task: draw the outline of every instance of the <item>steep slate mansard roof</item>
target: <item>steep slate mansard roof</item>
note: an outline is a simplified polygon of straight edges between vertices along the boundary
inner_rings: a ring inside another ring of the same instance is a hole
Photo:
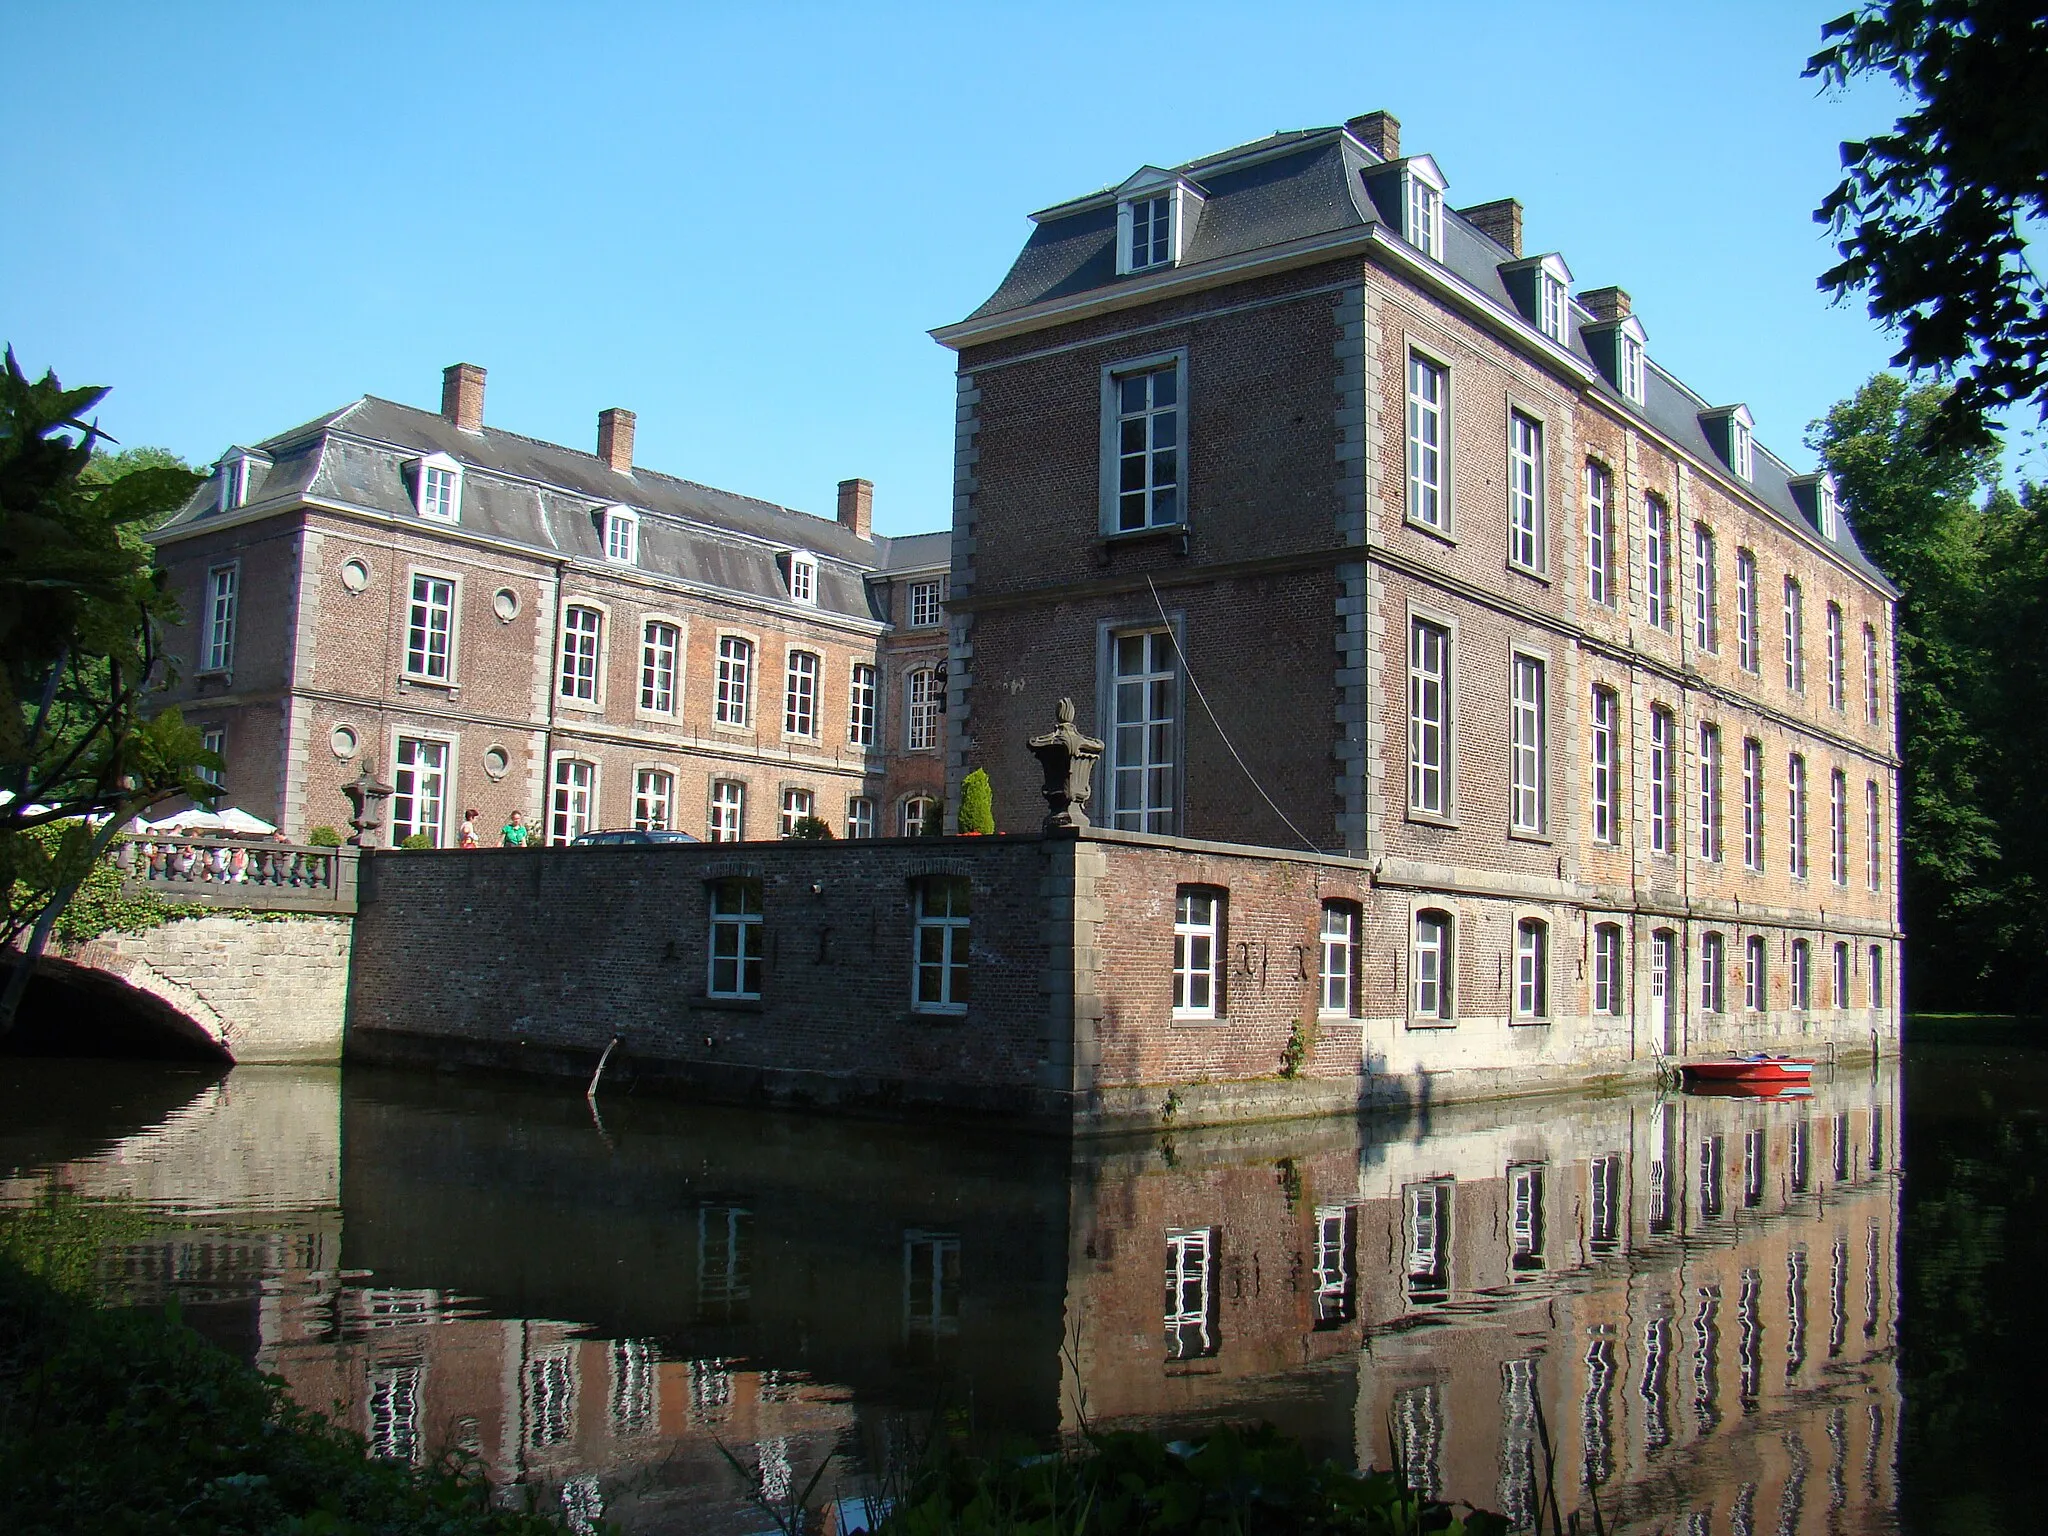
[[[465,432],[438,413],[366,396],[349,405],[255,445],[245,501],[231,512],[221,513],[212,480],[152,537],[158,544],[305,502],[361,510],[439,530],[454,527],[552,556],[605,566],[597,512],[619,504],[640,515],[637,571],[806,613],[815,611],[872,624],[887,619],[870,598],[866,576],[944,567],[950,559],[950,533],[861,539],[834,519],[823,518],[637,467],[616,473],[598,456],[489,427]],[[459,523],[451,526],[419,516],[407,470],[424,454],[445,453],[464,467]],[[817,604],[791,601],[781,560],[793,549],[818,556]]]
[[[1583,330],[1595,317],[1574,299],[1568,355],[1526,319],[1509,294],[1500,268],[1518,257],[1443,202],[1441,264],[1419,255],[1376,203],[1367,182],[1405,162],[1384,160],[1341,126],[1284,132],[1165,171],[1202,195],[1175,266],[1121,277],[1115,272],[1119,188],[1108,188],[1035,213],[1033,234],[994,294],[967,318],[932,332],[941,343],[957,349],[1108,308],[1137,304],[1193,286],[1212,285],[1278,266],[1303,265],[1377,247],[1394,263],[1450,289],[1453,302],[1584,379],[1617,412],[1633,417],[1706,465],[1724,464],[1699,418],[1710,404],[1652,359],[1645,366],[1645,404],[1638,407],[1606,378],[1589,349]],[[1757,441],[1751,480],[1742,484],[1774,517],[1809,541],[1822,544],[1894,597],[1897,591],[1863,553],[1845,512],[1835,518],[1835,537],[1823,537],[1809,491],[1795,490],[1795,471]]]

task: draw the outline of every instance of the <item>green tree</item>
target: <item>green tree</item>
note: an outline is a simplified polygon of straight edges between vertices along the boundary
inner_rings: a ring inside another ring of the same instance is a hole
[[[107,438],[86,418],[108,392],[98,387],[65,390],[52,373],[31,381],[9,348],[0,375],[0,792],[0,949],[22,952],[0,997],[0,1035],[10,1027],[33,965],[63,908],[130,817],[173,796],[206,790],[198,770],[220,766],[174,709],[151,713],[152,698],[169,676],[161,632],[180,618],[161,573],[154,570],[141,533],[188,499],[199,477],[175,465],[108,454],[95,469],[95,450]]]
[[[957,830],[964,834],[993,834],[995,830],[991,782],[985,770],[976,768],[963,779],[956,820]]]
[[[1861,77],[1888,78],[1917,101],[1889,132],[1840,146],[1845,176],[1814,214],[1833,231],[1841,260],[1818,280],[1839,298],[1863,292],[1871,314],[1902,338],[1892,365],[1957,380],[1930,421],[1931,441],[1949,447],[1982,445],[1992,440],[1992,412],[2030,402],[2048,418],[2048,295],[2028,251],[2028,229],[2048,215],[2048,23],[2041,0],[1882,0],[1828,23],[1804,74],[1837,88]]]

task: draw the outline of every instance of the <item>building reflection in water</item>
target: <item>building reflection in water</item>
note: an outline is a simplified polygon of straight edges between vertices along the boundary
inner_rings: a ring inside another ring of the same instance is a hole
[[[1898,1199],[1895,1073],[1845,1074],[1804,1101],[1631,1097],[1437,1108],[1424,1117],[1182,1134],[1174,1140],[1081,1144],[623,1102],[597,1131],[575,1096],[368,1075],[336,1078],[242,1070],[165,1117],[39,1165],[14,1135],[0,1198],[21,1204],[51,1183],[153,1212],[150,1236],[104,1255],[109,1292],[142,1301],[177,1291],[204,1326],[364,1435],[375,1453],[416,1464],[454,1447],[481,1458],[512,1499],[524,1489],[634,1530],[755,1531],[768,1524],[725,1456],[729,1448],[768,1500],[788,1499],[829,1459],[821,1496],[855,1497],[909,1453],[918,1420],[937,1406],[1025,1434],[1267,1418],[1340,1460],[1402,1468],[1419,1489],[1533,1520],[1544,1487],[1622,1530],[1836,1532],[1889,1526],[1898,1392],[1892,1362]],[[1814,1314],[1825,1262],[1827,1343]]]

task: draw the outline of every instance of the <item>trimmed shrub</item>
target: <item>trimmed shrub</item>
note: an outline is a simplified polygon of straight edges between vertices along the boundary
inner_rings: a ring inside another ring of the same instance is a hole
[[[313,827],[308,835],[307,841],[310,846],[331,847],[343,847],[344,841],[338,829],[328,825]]]
[[[793,840],[804,840],[821,841],[834,839],[834,834],[829,825],[822,819],[813,815],[808,815],[797,819],[789,836]]]
[[[995,830],[991,782],[984,769],[976,768],[963,779],[956,823],[959,833],[972,835],[993,834]]]

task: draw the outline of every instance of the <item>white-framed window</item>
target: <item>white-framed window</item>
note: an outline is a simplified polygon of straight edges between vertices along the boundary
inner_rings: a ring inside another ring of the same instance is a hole
[[[1178,1019],[1205,1019],[1219,1017],[1223,953],[1222,934],[1223,901],[1220,893],[1210,889],[1182,886],[1177,892],[1174,938],[1174,979],[1173,1016]]]
[[[817,733],[817,693],[820,659],[815,653],[793,649],[787,656],[784,731],[790,736],[811,737]]]
[[[851,839],[873,839],[876,835],[876,809],[874,799],[864,796],[855,796],[848,799],[846,821],[846,838]]]
[[[1865,692],[1866,698],[1866,719],[1869,724],[1876,725],[1881,722],[1881,711],[1879,689],[1879,660],[1877,635],[1873,626],[1867,624],[1863,627]]]
[[[814,605],[817,601],[817,562],[815,556],[799,551],[792,551],[788,557],[788,592],[793,601]]]
[[[1874,1009],[1884,1008],[1884,950],[1881,945],[1873,944],[1868,949],[1869,974],[1868,979],[1870,1006]]]
[[[1698,649],[1710,653],[1718,652],[1718,578],[1715,541],[1712,531],[1703,523],[1696,523],[1694,529],[1695,597],[1695,641]]]
[[[1760,670],[1760,649],[1757,568],[1755,555],[1746,548],[1738,548],[1736,559],[1736,588],[1739,666],[1753,674]]]
[[[1177,829],[1177,776],[1180,733],[1178,673],[1173,637],[1167,629],[1119,633],[1110,638],[1111,685],[1110,778],[1111,825],[1124,830],[1171,833]]]
[[[1837,942],[1833,947],[1833,958],[1831,1006],[1836,1009],[1848,1008],[1851,994],[1851,951],[1847,942]]]
[[[1538,298],[1539,328],[1544,334],[1562,345],[1569,345],[1569,303],[1567,286],[1564,279],[1547,269],[1540,269],[1538,275]]]
[[[218,467],[219,483],[216,500],[217,511],[229,512],[237,509],[247,501],[250,473],[250,459],[244,455],[235,455],[221,461]]]
[[[215,672],[232,670],[238,606],[239,563],[232,562],[212,567],[207,571],[205,619],[201,650],[204,671]]]
[[[640,707],[643,712],[665,715],[673,714],[676,707],[676,678],[681,645],[681,633],[678,626],[664,621],[650,620],[644,624],[640,694]]]
[[[1449,475],[1449,372],[1445,367],[1417,353],[1411,353],[1408,360],[1407,389],[1407,435],[1408,519],[1439,532],[1448,532],[1450,520]]]
[[[416,507],[420,515],[434,520],[453,523],[459,520],[463,469],[453,458],[443,454],[432,454],[417,461]]]
[[[1414,919],[1411,964],[1411,1012],[1417,1020],[1448,1021],[1454,1016],[1453,922],[1449,913],[1434,908],[1417,911]]]
[[[1744,1006],[1747,1011],[1756,1012],[1768,1011],[1767,943],[1762,935],[1752,935],[1745,942],[1744,987]]]
[[[1723,1013],[1725,1006],[1725,947],[1723,934],[1716,932],[1706,932],[1701,937],[1700,976],[1700,999],[1702,1011],[1709,1014]]]
[[[603,512],[603,537],[606,560],[627,565],[636,563],[638,547],[638,516],[624,507],[614,506]]]
[[[596,817],[597,785],[597,765],[590,761],[563,756],[555,762],[549,841],[556,844],[566,844],[591,829]]]
[[[910,751],[927,751],[936,749],[938,742],[938,720],[941,696],[935,668],[920,667],[913,670],[906,680],[906,749]]]
[[[227,733],[224,726],[203,727],[201,734],[201,745],[203,751],[225,760],[227,745]],[[216,790],[225,788],[225,770],[202,766],[196,770],[197,776]]]
[[[1216,1323],[1217,1289],[1215,1282],[1216,1228],[1166,1229],[1165,1299],[1165,1358],[1170,1362],[1214,1357],[1221,1345]]]
[[[1746,481],[1753,479],[1753,432],[1750,424],[1740,412],[1730,417],[1729,426],[1730,440],[1730,466],[1735,475]]]
[[[1655,628],[1668,630],[1672,627],[1671,588],[1671,532],[1668,508],[1660,497],[1652,494],[1645,497],[1645,585],[1648,623]]]
[[[1588,593],[1591,602],[1612,608],[1617,602],[1613,484],[1611,473],[1603,464],[1589,460],[1586,466]]]
[[[406,676],[436,682],[449,682],[453,675],[453,639],[456,584],[452,580],[415,572],[411,578],[405,659]]]
[[[726,878],[710,882],[707,978],[707,995],[714,997],[754,999],[761,995],[764,947],[762,885],[758,879]]]
[[[594,704],[599,700],[601,646],[603,619],[601,611],[593,607],[572,604],[564,610],[559,693],[566,700]]]
[[[1409,242],[1432,259],[1442,260],[1443,189],[1411,166],[1405,174],[1405,235]]]
[[[1420,619],[1411,620],[1410,673],[1410,812],[1448,817],[1452,805],[1451,788],[1451,634],[1445,627]]]
[[[1721,735],[1718,725],[1701,721],[1698,726],[1699,857],[1710,862],[1719,862],[1723,856],[1722,781]]]
[[[1324,1017],[1349,1017],[1353,1015],[1357,981],[1360,914],[1357,905],[1339,901],[1326,901],[1322,907],[1320,938],[1321,957],[1319,1014]]]
[[[1509,561],[1533,572],[1542,572],[1546,566],[1543,424],[1519,412],[1511,412],[1509,440]]]
[[[1176,255],[1177,189],[1168,188],[1153,195],[1128,199],[1119,208],[1123,237],[1120,243],[1121,272],[1126,275],[1172,264]]]
[[[1352,1265],[1357,1220],[1353,1208],[1346,1205],[1319,1206],[1314,1212],[1315,1234],[1313,1281],[1314,1328],[1324,1331],[1350,1322],[1356,1316],[1356,1296]]]
[[[1873,892],[1881,889],[1882,879],[1881,799],[1879,787],[1875,780],[1866,781],[1866,877],[1868,888]]]
[[[1764,867],[1766,796],[1764,780],[1764,755],[1761,743],[1754,738],[1745,738],[1743,745],[1742,784],[1743,800],[1743,866],[1749,871],[1761,873]]]
[[[878,682],[877,667],[868,663],[853,663],[850,672],[848,729],[848,743],[857,746],[872,746],[876,743]]]
[[[749,722],[753,644],[748,640],[732,634],[720,637],[716,673],[716,685],[714,701],[714,719],[717,724],[742,727]]]
[[[1798,694],[1804,690],[1803,649],[1803,592],[1797,579],[1789,575],[1783,581],[1783,632],[1785,687]]]
[[[1805,878],[1808,870],[1807,849],[1807,797],[1806,762],[1802,755],[1790,754],[1788,761],[1788,817],[1787,828],[1789,873],[1796,878]]]
[[[1595,926],[1594,938],[1593,1011],[1606,1015],[1619,1015],[1625,1011],[1625,973],[1622,929],[1618,924],[1604,923]]]
[[[1639,406],[1645,402],[1646,368],[1645,342],[1624,325],[1617,333],[1619,387],[1625,397]]]
[[[1405,1226],[1408,1301],[1421,1305],[1446,1300],[1449,1290],[1449,1264],[1451,1249],[1452,1181],[1434,1180],[1405,1187]]]
[[[1182,362],[1177,358],[1108,375],[1114,439],[1114,513],[1105,532],[1127,532],[1177,525],[1185,521],[1182,464],[1184,410]]]
[[[1590,716],[1591,730],[1591,832],[1595,843],[1614,845],[1618,840],[1617,792],[1619,699],[1614,690],[1596,686],[1592,692]]]
[[[801,821],[815,817],[815,798],[812,791],[806,788],[790,787],[782,790],[780,836],[786,839],[794,836]]]
[[[1795,939],[1791,948],[1791,1004],[1794,1009],[1802,1012],[1811,1010],[1811,954],[1809,942],[1804,939]]]
[[[1510,1269],[1518,1273],[1540,1271],[1544,1266],[1543,1170],[1540,1164],[1518,1164],[1510,1167]]]
[[[1840,887],[1849,884],[1849,869],[1847,783],[1846,773],[1837,768],[1830,775],[1830,872],[1833,882]]]
[[[936,875],[920,878],[914,885],[915,941],[913,987],[913,1009],[920,1012],[954,1014],[965,1013],[969,998],[969,961],[971,909],[971,885],[965,876]]]
[[[1511,830],[1539,835],[1545,828],[1547,791],[1546,732],[1548,727],[1543,660],[1515,652],[1511,660]]]
[[[1843,620],[1842,611],[1837,604],[1830,602],[1825,607],[1825,656],[1828,702],[1832,708],[1842,712],[1846,706],[1846,689]]]
[[[1649,713],[1649,738],[1648,786],[1650,843],[1653,854],[1670,854],[1675,848],[1673,817],[1673,756],[1675,723],[1670,711],[1654,706]]]
[[[711,842],[736,842],[743,839],[746,792],[744,783],[733,780],[717,780],[711,786],[707,836]]]
[[[1536,918],[1522,918],[1516,926],[1515,1016],[1524,1019],[1540,1019],[1548,1016],[1548,925]]]
[[[1816,483],[1815,492],[1819,529],[1823,538],[1833,542],[1837,535],[1838,497],[1835,483],[1832,474],[1821,474]]]
[[[640,768],[635,772],[634,825],[637,830],[668,830],[672,828],[675,797],[675,775],[668,770],[657,768]]]
[[[908,627],[915,628],[937,627],[943,621],[943,583],[937,580],[910,583],[907,591]]]
[[[430,738],[400,736],[396,741],[391,808],[391,834],[394,847],[413,835],[425,834],[433,846],[439,848],[445,844],[449,756],[448,742]]]
[[[940,804],[935,797],[923,794],[914,794],[903,800],[899,807],[899,836],[910,837],[923,835],[928,821],[937,813]]]

